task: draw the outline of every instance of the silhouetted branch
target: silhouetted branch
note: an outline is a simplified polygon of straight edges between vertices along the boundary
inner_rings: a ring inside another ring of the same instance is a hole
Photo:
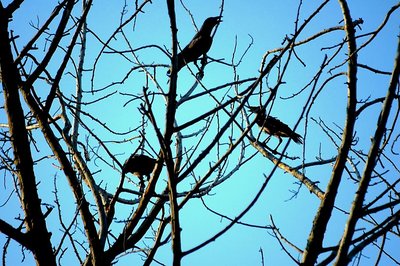
[[[340,265],[344,263],[348,263],[356,253],[348,254],[350,247],[351,240],[355,231],[356,224],[362,214],[363,203],[365,198],[376,163],[380,153],[380,146],[386,126],[387,121],[390,113],[391,107],[399,81],[400,71],[400,36],[398,42],[397,52],[395,60],[394,68],[387,93],[377,124],[377,126],[368,157],[356,194],[345,229],[342,240],[338,249],[337,262]],[[396,218],[400,218],[398,214]]]
[[[356,116],[355,116],[357,96],[357,60],[355,36],[355,31],[347,4],[346,0],[338,0],[342,9],[345,25],[346,36],[348,43],[348,52],[349,56],[348,71],[348,80],[347,84],[348,88],[348,95],[346,121],[344,131],[342,137],[342,141],[330,180],[325,194],[325,198],[322,200],[317,214],[314,219],[313,226],[308,239],[306,248],[302,258],[301,263],[305,265],[311,265],[315,264],[322,247],[322,244],[327,225],[331,215],[337,194],[338,189],[352,141],[354,127]]]

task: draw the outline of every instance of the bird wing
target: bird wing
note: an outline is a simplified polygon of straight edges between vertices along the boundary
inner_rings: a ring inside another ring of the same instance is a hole
[[[155,167],[156,159],[151,158],[145,155],[139,155],[133,154],[126,160],[122,168],[124,173],[131,173],[139,177],[143,175],[149,176],[154,168]]]
[[[184,48],[180,54],[180,55],[183,61],[187,63],[192,62],[199,58],[203,54],[207,53],[211,46],[212,40],[210,36],[204,36],[198,33],[195,36],[188,45]]]
[[[300,135],[295,132],[287,125],[276,118],[271,116],[268,116],[265,123],[269,131],[269,134],[281,137],[288,137],[290,138],[295,142],[300,144],[303,143],[302,138]]]
[[[289,137],[291,136],[293,132],[286,124],[282,122],[278,119],[274,117],[270,116],[268,116],[266,120],[266,125],[271,133],[269,134],[285,137]]]

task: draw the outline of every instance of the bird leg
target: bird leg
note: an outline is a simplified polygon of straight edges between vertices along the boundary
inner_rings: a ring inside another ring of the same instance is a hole
[[[267,143],[270,139],[272,136],[273,135],[269,135],[265,140],[264,143]]]
[[[261,142],[265,145],[264,146],[268,147],[267,146],[266,143],[270,140],[271,136],[270,134],[266,139]]]
[[[196,74],[196,78],[199,80],[200,80],[204,77],[204,73],[200,68],[200,71]]]
[[[143,193],[145,189],[144,178],[143,180],[143,175],[140,175],[139,178],[139,192],[142,193]]]
[[[269,141],[272,136],[273,135],[269,135],[266,139],[260,142],[263,146],[265,148],[274,154],[278,153],[276,151],[276,147],[274,150],[269,147],[268,147],[266,143]]]
[[[207,56],[208,55],[204,54],[201,60],[201,64],[203,68],[207,63]]]
[[[196,76],[198,77],[196,78],[202,79],[204,75],[204,73],[203,68],[204,70],[206,63],[207,65],[207,56],[205,53],[201,59],[201,65],[200,69],[198,66],[199,71]]]
[[[273,152],[275,154],[277,154],[277,149],[280,145],[282,142],[282,138],[278,136],[276,137],[279,139],[279,143],[278,144],[275,148]]]
[[[204,74],[203,69],[202,71],[203,64],[200,68],[197,62],[197,61],[198,60],[194,61],[194,63],[197,69],[198,69],[198,73],[196,74],[196,78],[200,80],[203,78]]]

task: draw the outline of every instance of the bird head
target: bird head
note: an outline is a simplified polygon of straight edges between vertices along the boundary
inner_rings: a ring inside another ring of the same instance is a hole
[[[258,106],[250,106],[248,107],[250,111],[250,112],[254,113],[258,113],[257,114],[262,112],[262,108]]]
[[[215,26],[221,22],[223,21],[221,20],[222,16],[218,16],[216,17],[210,17],[205,20],[202,27],[205,28],[211,29]]]

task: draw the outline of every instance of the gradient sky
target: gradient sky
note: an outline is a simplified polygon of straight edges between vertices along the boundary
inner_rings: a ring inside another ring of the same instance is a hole
[[[253,44],[237,70],[241,79],[257,76],[262,56],[267,51],[281,46],[283,39],[294,32],[295,20],[299,1],[288,0],[278,1],[247,1],[234,0],[225,2],[222,22],[217,31],[209,56],[230,62],[237,38],[236,63],[253,38]],[[277,169],[267,188],[251,211],[241,221],[262,226],[271,224],[271,215],[283,235],[299,247],[304,248],[319,202],[318,198],[302,186],[296,197],[292,197],[298,186],[294,177]],[[199,251],[184,258],[183,265],[261,265],[261,248],[264,256],[265,265],[294,265],[268,230],[237,225],[226,234]],[[318,71],[325,54],[331,55],[333,51],[320,49],[342,42],[345,33],[339,30],[296,50],[306,67],[293,58],[271,113],[292,127],[296,124],[307,99],[308,91],[294,98],[284,99],[303,88]],[[232,218],[236,217],[249,203],[260,187],[273,164],[258,154],[254,160],[247,164],[229,180],[214,190],[205,200],[208,207]],[[136,127],[138,101],[125,105],[131,98],[120,93],[140,93],[145,83],[142,73],[135,73],[123,84],[112,87],[95,95],[85,94],[84,101],[91,101],[112,92],[117,91],[109,100],[87,108],[86,111],[107,121],[107,125],[114,130],[123,132]],[[169,21],[165,1],[154,0],[137,18],[135,28],[131,24],[124,30],[134,48],[153,43],[170,49],[171,43]],[[181,215],[183,250],[189,249],[204,241],[227,225],[227,221],[205,210],[200,200],[194,200],[183,208]],[[360,53],[359,62],[386,71],[392,71],[399,30],[400,13],[398,9],[374,42]],[[324,120],[331,128],[343,127],[347,94],[344,76],[329,84],[329,88],[324,90],[310,113],[310,117]],[[41,25],[54,7],[48,0],[24,1],[10,25],[18,37],[17,42],[20,50],[33,35],[34,31],[29,23]],[[120,22],[120,14],[124,1],[102,1],[95,1],[88,19],[88,27],[105,41]],[[365,21],[356,34],[370,33],[381,24],[387,11],[399,1],[390,0],[351,0],[349,4],[353,20],[361,18]],[[316,123],[310,121],[307,126],[302,119],[296,131],[302,135],[307,127],[306,147],[304,151],[305,161],[313,161],[320,151],[325,160],[335,155],[335,148]],[[98,89],[122,78],[133,65],[120,57],[107,54],[101,57],[98,63],[94,80],[94,89]],[[298,38],[304,39],[326,28],[342,25],[342,14],[337,1],[331,1]],[[359,100],[385,95],[389,77],[373,76],[364,70],[359,70]],[[358,148],[367,152],[377,117],[378,105],[357,121]],[[206,17],[219,15],[220,1],[185,1],[199,28]],[[229,67],[214,63],[206,67],[203,83],[210,88],[232,81],[233,73]],[[54,189],[52,180],[58,169],[40,162],[36,169],[40,182],[40,194],[51,205]],[[178,37],[182,47],[187,44],[195,32],[189,16],[180,3],[176,1]],[[215,106],[211,99],[203,99],[195,104],[183,104],[178,111],[178,123],[183,123]],[[328,235],[324,245],[335,245],[342,233],[346,217],[338,211],[333,213],[334,221],[328,225]],[[99,160],[93,160],[91,167],[102,170],[94,176],[113,189],[118,181],[118,173]],[[341,209],[348,211],[357,185],[345,176],[338,200]],[[306,173],[324,191],[331,172],[331,166],[308,169]],[[149,49],[137,53],[142,62],[169,65],[169,58],[156,49]],[[93,36],[88,34],[86,69],[91,69],[101,47]],[[133,140],[132,144],[110,146],[122,163],[139,144]],[[186,68],[179,73],[178,95],[183,95],[194,82]],[[8,221],[17,216],[19,207],[14,199],[0,209],[1,217]],[[288,155],[301,158],[294,161],[286,160],[291,166],[301,165],[303,157],[303,148],[292,142],[287,150]],[[60,85],[69,98],[75,91],[74,78],[66,74]],[[306,19],[320,1],[303,1],[300,18],[300,23]],[[14,243],[8,248],[8,261],[21,261],[20,248]],[[65,204],[64,214],[66,218],[73,214],[71,194],[66,193],[61,199]],[[117,265],[141,265],[140,256],[129,255],[121,259]],[[171,260],[170,245],[165,245],[156,258],[168,265]],[[49,219],[49,227],[55,239],[60,237],[57,231],[58,218],[55,211]],[[156,99],[154,107],[162,122],[165,105],[162,100]],[[128,48],[121,38],[110,42],[121,50]],[[90,91],[90,74],[84,73],[84,89]],[[160,85],[167,89],[167,77],[158,73]],[[41,152],[48,152],[39,134],[36,134]],[[57,181],[61,190],[67,184],[59,172]],[[274,86],[277,72],[273,72],[268,79],[269,86]],[[94,130],[107,141],[110,135],[100,129]],[[75,262],[67,256],[61,260],[64,266]],[[398,253],[398,239],[387,245],[393,245],[393,251]],[[56,57],[52,62],[50,71],[54,72],[58,65]],[[344,57],[343,52],[331,66],[339,65]],[[32,265],[32,258],[28,254],[23,265]],[[129,0],[127,17],[131,15],[133,2]],[[0,205],[6,201],[9,194],[0,196]],[[368,258],[368,252],[375,253],[378,249],[368,248],[364,254]],[[255,106],[258,102],[258,96],[252,96],[251,101]],[[269,144],[273,149],[278,142],[272,138]],[[358,45],[364,43],[368,37],[357,39]],[[234,155],[229,163],[233,167],[237,161]],[[38,53],[44,48],[46,43],[42,39]],[[129,214],[129,208],[121,207],[120,211]],[[0,235],[0,246],[5,242],[4,235]],[[345,66],[332,72],[336,73],[346,70]],[[325,79],[331,75],[325,72],[320,80]],[[250,147],[247,157],[256,152]],[[0,123],[6,123],[3,111]],[[201,168],[204,172],[208,169],[205,163]],[[7,185],[11,191],[11,181],[6,181]],[[4,7],[11,1],[2,1]],[[365,265],[374,261],[365,259]],[[183,134],[194,133],[190,129]],[[253,133],[258,134],[258,129],[254,128]],[[149,128],[149,137],[154,136]],[[156,90],[151,83],[150,90]]]

